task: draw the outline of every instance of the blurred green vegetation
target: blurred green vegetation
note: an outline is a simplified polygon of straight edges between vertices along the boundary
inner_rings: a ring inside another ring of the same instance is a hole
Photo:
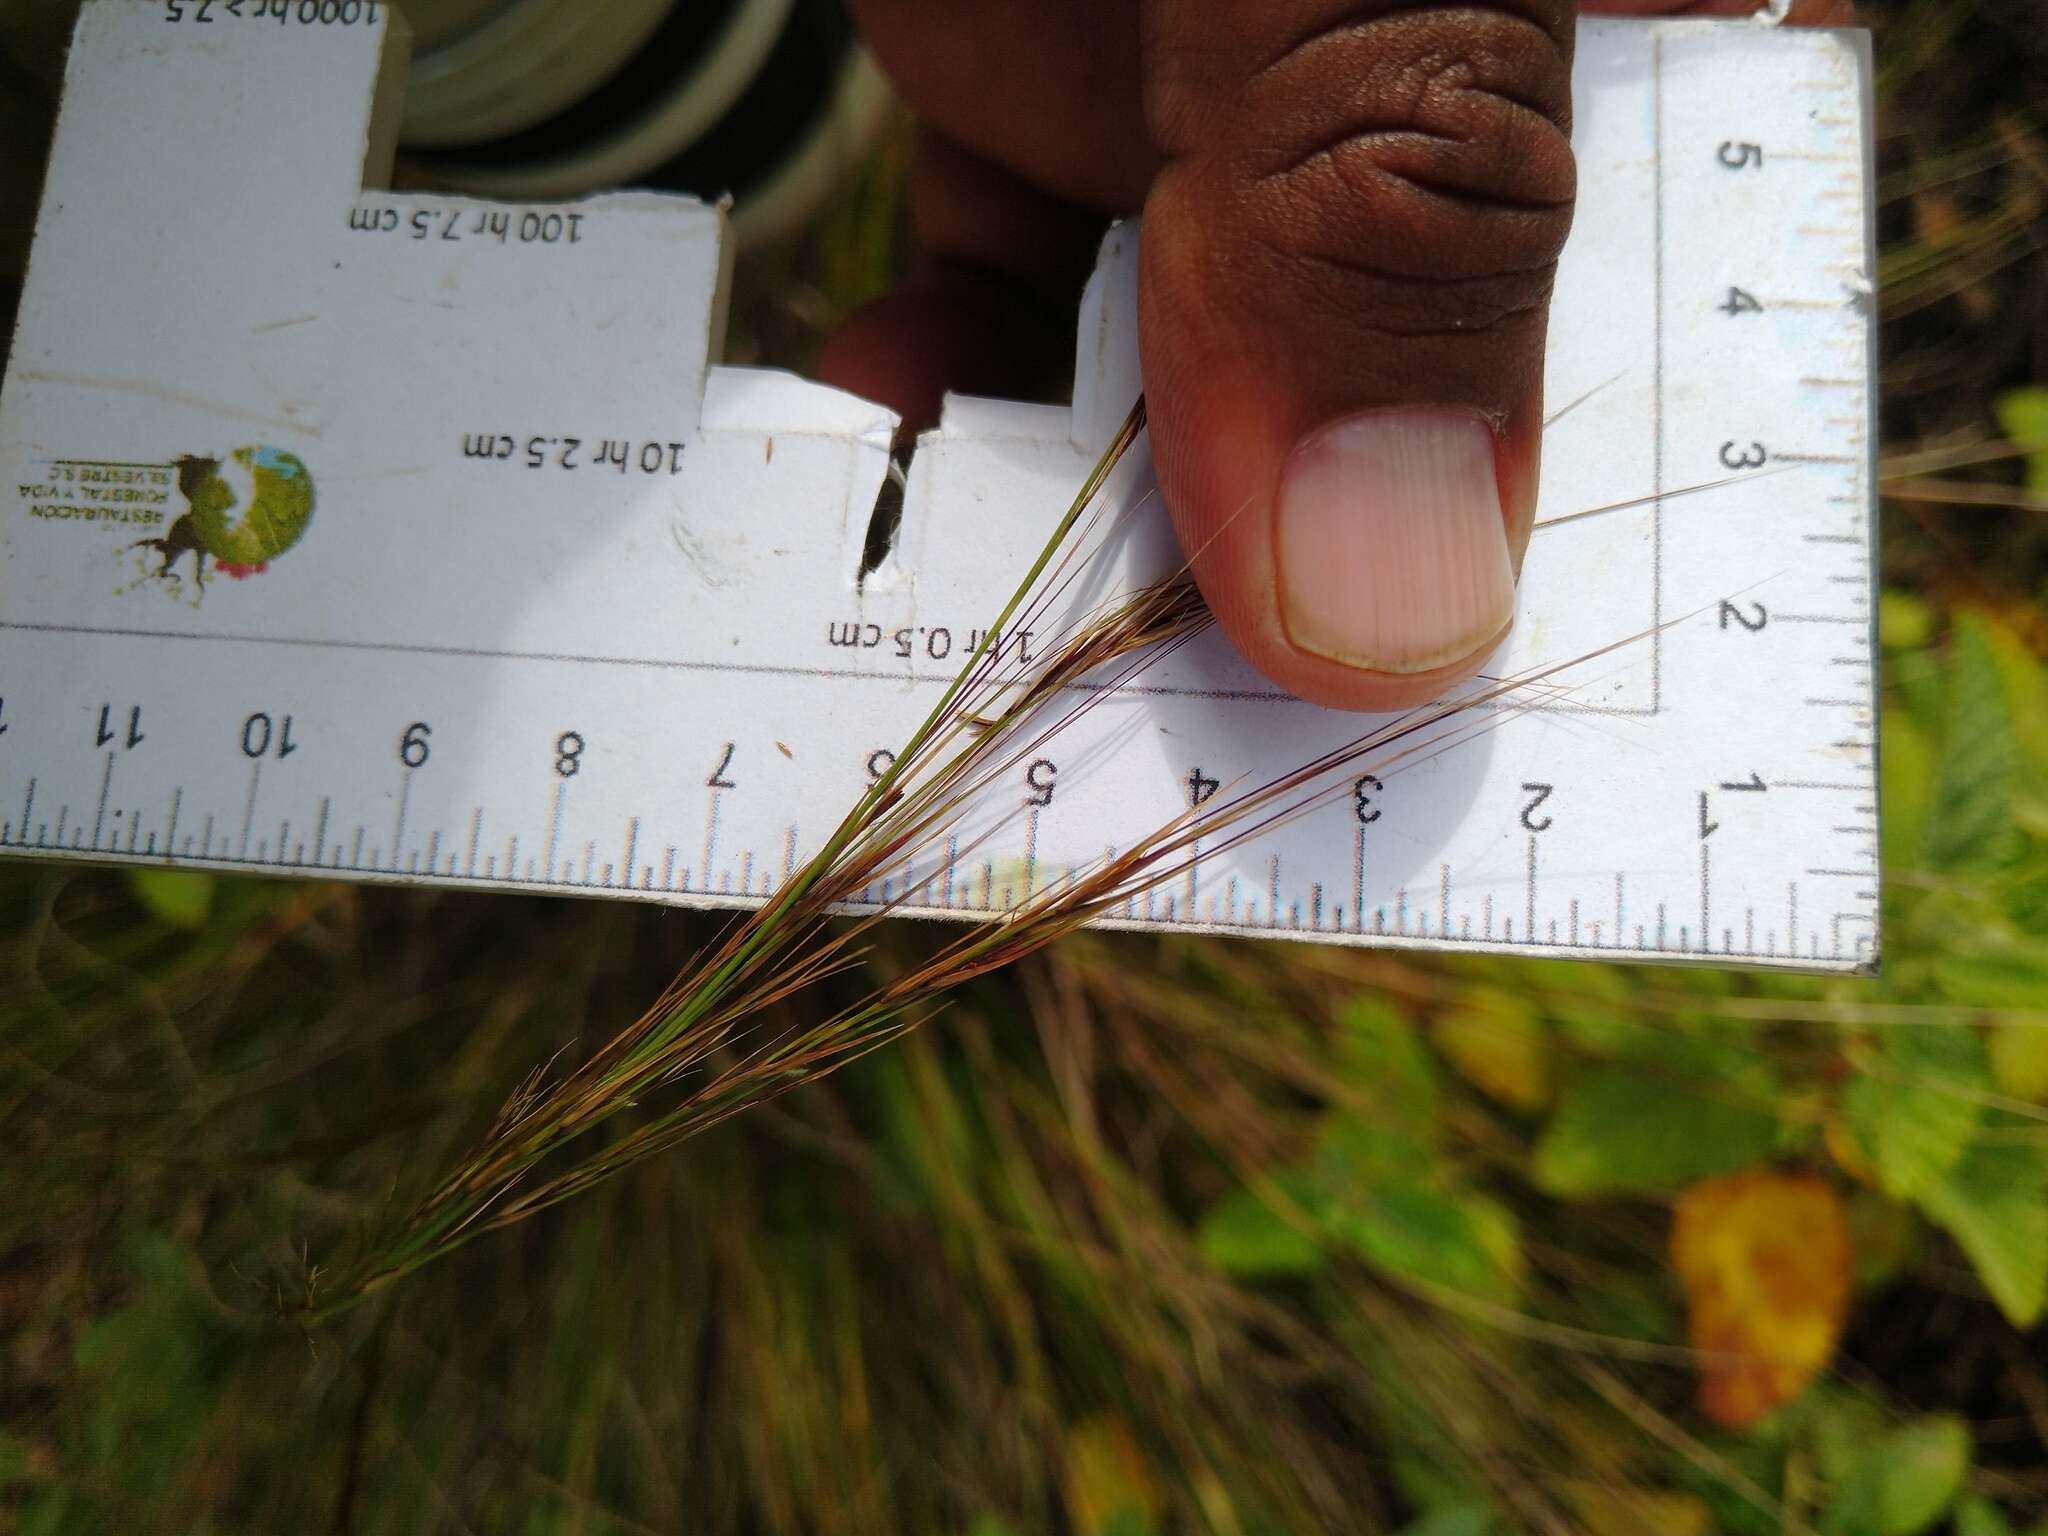
[[[2041,1536],[2048,1524],[2048,951],[2048,516],[2048,140],[2037,117],[2048,37],[2036,0],[1872,6],[1880,30],[1888,505],[1883,609],[1887,961],[1874,983],[1092,935],[984,984],[911,1040],[570,1205],[475,1245],[310,1338],[278,1321],[309,1280],[439,1172],[536,1060],[596,1042],[638,1011],[715,923],[613,906],[0,864],[0,1531],[706,1533],[1165,1536],[1166,1532],[1648,1536]],[[900,260],[900,132],[812,245],[750,269],[737,324],[752,355],[797,362],[838,313],[879,288]],[[908,965],[933,939],[900,925],[872,964]]]

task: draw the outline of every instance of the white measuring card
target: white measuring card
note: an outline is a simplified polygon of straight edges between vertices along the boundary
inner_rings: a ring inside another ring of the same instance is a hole
[[[1073,409],[957,398],[913,453],[894,548],[862,571],[895,423],[887,411],[782,373],[720,366],[728,255],[721,212],[685,199],[630,194],[538,207],[384,191],[403,24],[371,0],[90,0],[80,26],[0,415],[0,844],[7,853],[725,905],[759,902],[826,836],[977,642],[1138,395],[1132,229],[1112,234],[1082,310]],[[1627,502],[1535,533],[1512,635],[1487,670],[1513,676],[1641,635],[1453,749],[1356,777],[1325,805],[1129,903],[1123,922],[1359,942],[1839,968],[1873,964],[1878,936],[1869,72],[1865,35],[1711,21],[1584,23],[1576,70],[1581,201],[1552,316],[1542,519]],[[1017,771],[993,836],[925,851],[867,895],[921,914],[993,915],[1152,831],[1219,785],[1267,781],[1362,733],[1361,720],[1283,698],[1212,632],[1104,696]],[[1179,567],[1144,461],[1111,488],[1134,510],[1085,583],[1089,599]],[[1059,614],[999,638],[1012,657],[1042,649]]]

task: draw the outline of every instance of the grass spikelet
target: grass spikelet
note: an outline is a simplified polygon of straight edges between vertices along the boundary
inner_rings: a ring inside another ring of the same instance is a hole
[[[1437,754],[1545,694],[1553,675],[1641,637],[1523,676],[1498,680],[1369,730],[1273,780],[1231,785],[1058,885],[1038,889],[997,920],[969,926],[929,957],[837,1011],[792,1016],[780,1007],[861,962],[874,925],[911,902],[912,885],[877,906],[861,899],[881,877],[957,834],[967,808],[1105,696],[1205,629],[1210,616],[1185,574],[1085,613],[1034,660],[1004,653],[1013,620],[1035,625],[1085,567],[1099,492],[1145,426],[1141,399],[968,661],[891,763],[806,864],[668,987],[642,1015],[580,1063],[558,1075],[551,1060],[524,1078],[473,1148],[369,1255],[301,1315],[308,1322],[331,1317],[481,1234],[519,1222],[764,1101],[832,1071],[900,1037],[955,988],[1020,960],[1156,888],[1186,876],[1195,857],[1214,857],[1316,808],[1342,789],[1361,762],[1383,770]],[[632,1130],[596,1145],[592,1135],[632,1108],[650,1111]]]

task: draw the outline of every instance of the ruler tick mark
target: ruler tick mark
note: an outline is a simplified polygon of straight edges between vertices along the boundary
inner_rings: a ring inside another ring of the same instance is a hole
[[[1525,931],[1530,942],[1535,942],[1536,927],[1535,914],[1537,879],[1537,835],[1532,833],[1527,840],[1526,865],[1526,914]]]
[[[704,883],[708,889],[714,877],[716,844],[717,840],[722,789],[713,786],[708,799],[705,836],[702,865]],[[721,879],[720,890],[726,889],[728,884]]]
[[[1652,419],[1653,488],[1652,521],[1652,562],[1651,690],[1650,713],[1655,716],[1661,709],[1664,553],[1663,499],[1665,486],[1665,281],[1666,245],[1663,34],[1660,30],[1651,37],[1652,220],[1653,270],[1652,295],[1653,337]]]
[[[1700,920],[1699,935],[1702,954],[1710,943],[1711,849],[1703,830],[1700,846],[1699,886],[1700,906]],[[1702,801],[1702,817],[1706,810],[1704,795]]]
[[[111,782],[111,773],[113,765],[113,753],[108,752],[102,778],[93,830],[91,847],[97,850],[100,845],[102,829]]]
[[[557,848],[563,803],[567,786],[567,779],[558,776],[552,800],[549,831],[544,864],[547,879],[551,881],[555,878]]]

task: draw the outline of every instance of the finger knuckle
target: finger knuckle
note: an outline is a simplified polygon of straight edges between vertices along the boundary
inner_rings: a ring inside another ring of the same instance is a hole
[[[1271,291],[1290,294],[1290,301],[1349,328],[1402,338],[1486,336],[1544,314],[1553,285],[1551,269],[1474,278],[1422,282],[1410,278],[1397,279],[1319,258],[1304,260],[1283,253],[1278,259],[1285,264],[1275,274]]]
[[[1570,22],[1553,25],[1548,0],[1487,6],[1425,7],[1373,4],[1350,6],[1338,20],[1291,44],[1250,78],[1235,103],[1225,158],[1241,204],[1243,233],[1271,259],[1292,262],[1365,292],[1402,326],[1462,328],[1540,308],[1571,222],[1576,175],[1569,140]]]

